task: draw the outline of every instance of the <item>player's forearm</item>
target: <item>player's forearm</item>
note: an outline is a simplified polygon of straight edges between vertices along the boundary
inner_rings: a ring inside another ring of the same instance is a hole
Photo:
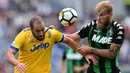
[[[67,44],[73,49],[76,50],[80,47],[78,43],[70,38],[69,39]]]
[[[6,55],[6,59],[7,61],[15,66],[19,63],[15,57],[13,53],[7,52]]]
[[[77,42],[81,39],[77,36],[75,36],[76,33],[72,34],[63,34],[66,36],[72,39]]]
[[[116,54],[114,54],[113,49],[102,49],[92,48],[91,51],[91,53],[96,55],[104,57],[113,59],[114,58]]]
[[[90,64],[87,64],[81,67],[81,71],[84,71],[88,69],[89,65]]]
[[[99,49],[91,47],[91,53],[104,57],[113,59],[113,57],[114,59],[121,46],[120,44],[111,43],[110,49]]]
[[[61,73],[65,73],[65,61],[61,61]]]

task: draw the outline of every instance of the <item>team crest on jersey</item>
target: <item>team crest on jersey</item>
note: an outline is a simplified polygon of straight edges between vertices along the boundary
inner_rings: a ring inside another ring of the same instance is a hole
[[[52,37],[51,36],[51,32],[49,30],[48,34],[48,38]]]
[[[30,43],[34,42],[33,36],[28,37],[30,38]]]
[[[113,34],[112,30],[109,31],[110,36]]]

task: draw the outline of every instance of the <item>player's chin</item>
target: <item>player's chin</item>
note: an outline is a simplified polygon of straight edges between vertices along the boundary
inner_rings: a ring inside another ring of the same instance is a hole
[[[39,40],[43,40],[43,37],[39,37]]]

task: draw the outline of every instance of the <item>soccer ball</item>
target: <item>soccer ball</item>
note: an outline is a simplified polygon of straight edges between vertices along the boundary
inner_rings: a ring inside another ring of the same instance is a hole
[[[74,9],[70,8],[64,8],[61,12],[60,10],[59,16],[59,20],[63,26],[70,26],[76,23],[78,19],[78,17],[77,13]]]

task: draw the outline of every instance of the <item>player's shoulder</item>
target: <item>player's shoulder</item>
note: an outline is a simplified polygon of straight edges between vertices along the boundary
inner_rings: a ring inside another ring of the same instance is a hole
[[[50,32],[54,34],[58,32],[58,30],[54,28],[49,27],[45,27],[45,33],[48,32]]]
[[[112,26],[116,29],[124,29],[124,26],[116,21],[112,21]]]
[[[26,32],[30,31],[30,28],[25,28],[21,31],[24,33],[28,33]]]
[[[93,20],[89,22],[91,23],[89,24],[94,25],[95,25],[99,22],[97,20]]]
[[[45,31],[44,31],[46,35],[46,36],[50,38],[51,37],[55,34],[56,34],[55,29],[54,28],[46,27],[45,26]]]
[[[49,27],[45,27],[45,33],[48,32],[54,31],[52,29],[54,28]]]
[[[90,22],[85,25],[88,27],[96,26],[97,22],[97,20],[91,20]]]
[[[31,32],[30,28],[25,28],[17,35],[23,35],[21,36],[26,35],[30,33],[31,33]]]

